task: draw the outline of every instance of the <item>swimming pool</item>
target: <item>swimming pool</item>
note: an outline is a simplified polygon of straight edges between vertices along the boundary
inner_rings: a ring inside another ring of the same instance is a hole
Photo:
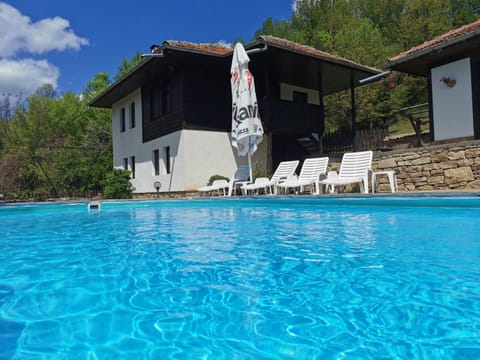
[[[88,211],[86,203],[0,206],[0,359],[316,359],[439,359],[480,358],[480,197],[366,198],[360,197],[334,197],[186,200],[102,203],[101,211]]]

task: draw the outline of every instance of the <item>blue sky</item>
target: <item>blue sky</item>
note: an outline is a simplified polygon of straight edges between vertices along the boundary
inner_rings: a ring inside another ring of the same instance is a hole
[[[240,38],[249,42],[268,17],[278,20],[290,20],[294,0],[244,0],[240,1],[220,0],[148,0],[129,2],[114,0],[81,1],[57,0],[18,0],[0,1],[0,95],[7,93],[27,97],[45,82],[52,83],[59,94],[68,90],[78,93],[95,74],[104,70],[113,78],[123,58],[130,59],[136,51],[149,52],[150,45],[168,40],[179,40],[202,43],[231,42]]]

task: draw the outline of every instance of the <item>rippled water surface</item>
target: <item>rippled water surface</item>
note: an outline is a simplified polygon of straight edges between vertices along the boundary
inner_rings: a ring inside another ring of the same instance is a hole
[[[387,359],[480,359],[480,201],[474,198],[456,199],[366,199],[330,198],[266,199],[194,200],[115,203],[103,203],[100,211],[88,212],[86,204],[0,206],[0,359]]]

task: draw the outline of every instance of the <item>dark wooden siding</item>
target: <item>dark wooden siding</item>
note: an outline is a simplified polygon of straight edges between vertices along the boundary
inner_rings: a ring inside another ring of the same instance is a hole
[[[169,76],[164,76],[153,79],[147,85],[142,88],[142,106],[143,138],[143,143],[168,134],[182,129],[183,123],[182,94],[182,77],[180,72]],[[157,117],[152,117],[152,98],[151,94],[156,90],[161,92],[167,85],[170,87],[171,105],[172,110]]]
[[[183,87],[183,100],[185,128],[229,131],[231,127],[231,95],[229,71],[226,66],[220,66],[215,69],[203,67],[185,69]]]
[[[260,114],[261,114],[264,127],[269,131],[284,130],[292,130],[310,133],[314,132],[322,134],[324,130],[323,124],[321,107],[317,105],[297,103],[290,101],[272,98],[268,99],[262,99],[260,102]]]

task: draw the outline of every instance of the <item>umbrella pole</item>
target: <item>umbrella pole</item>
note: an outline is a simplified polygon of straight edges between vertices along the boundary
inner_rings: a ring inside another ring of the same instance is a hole
[[[248,153],[248,162],[250,182],[253,182],[253,172],[251,162],[251,155],[252,154]]]

